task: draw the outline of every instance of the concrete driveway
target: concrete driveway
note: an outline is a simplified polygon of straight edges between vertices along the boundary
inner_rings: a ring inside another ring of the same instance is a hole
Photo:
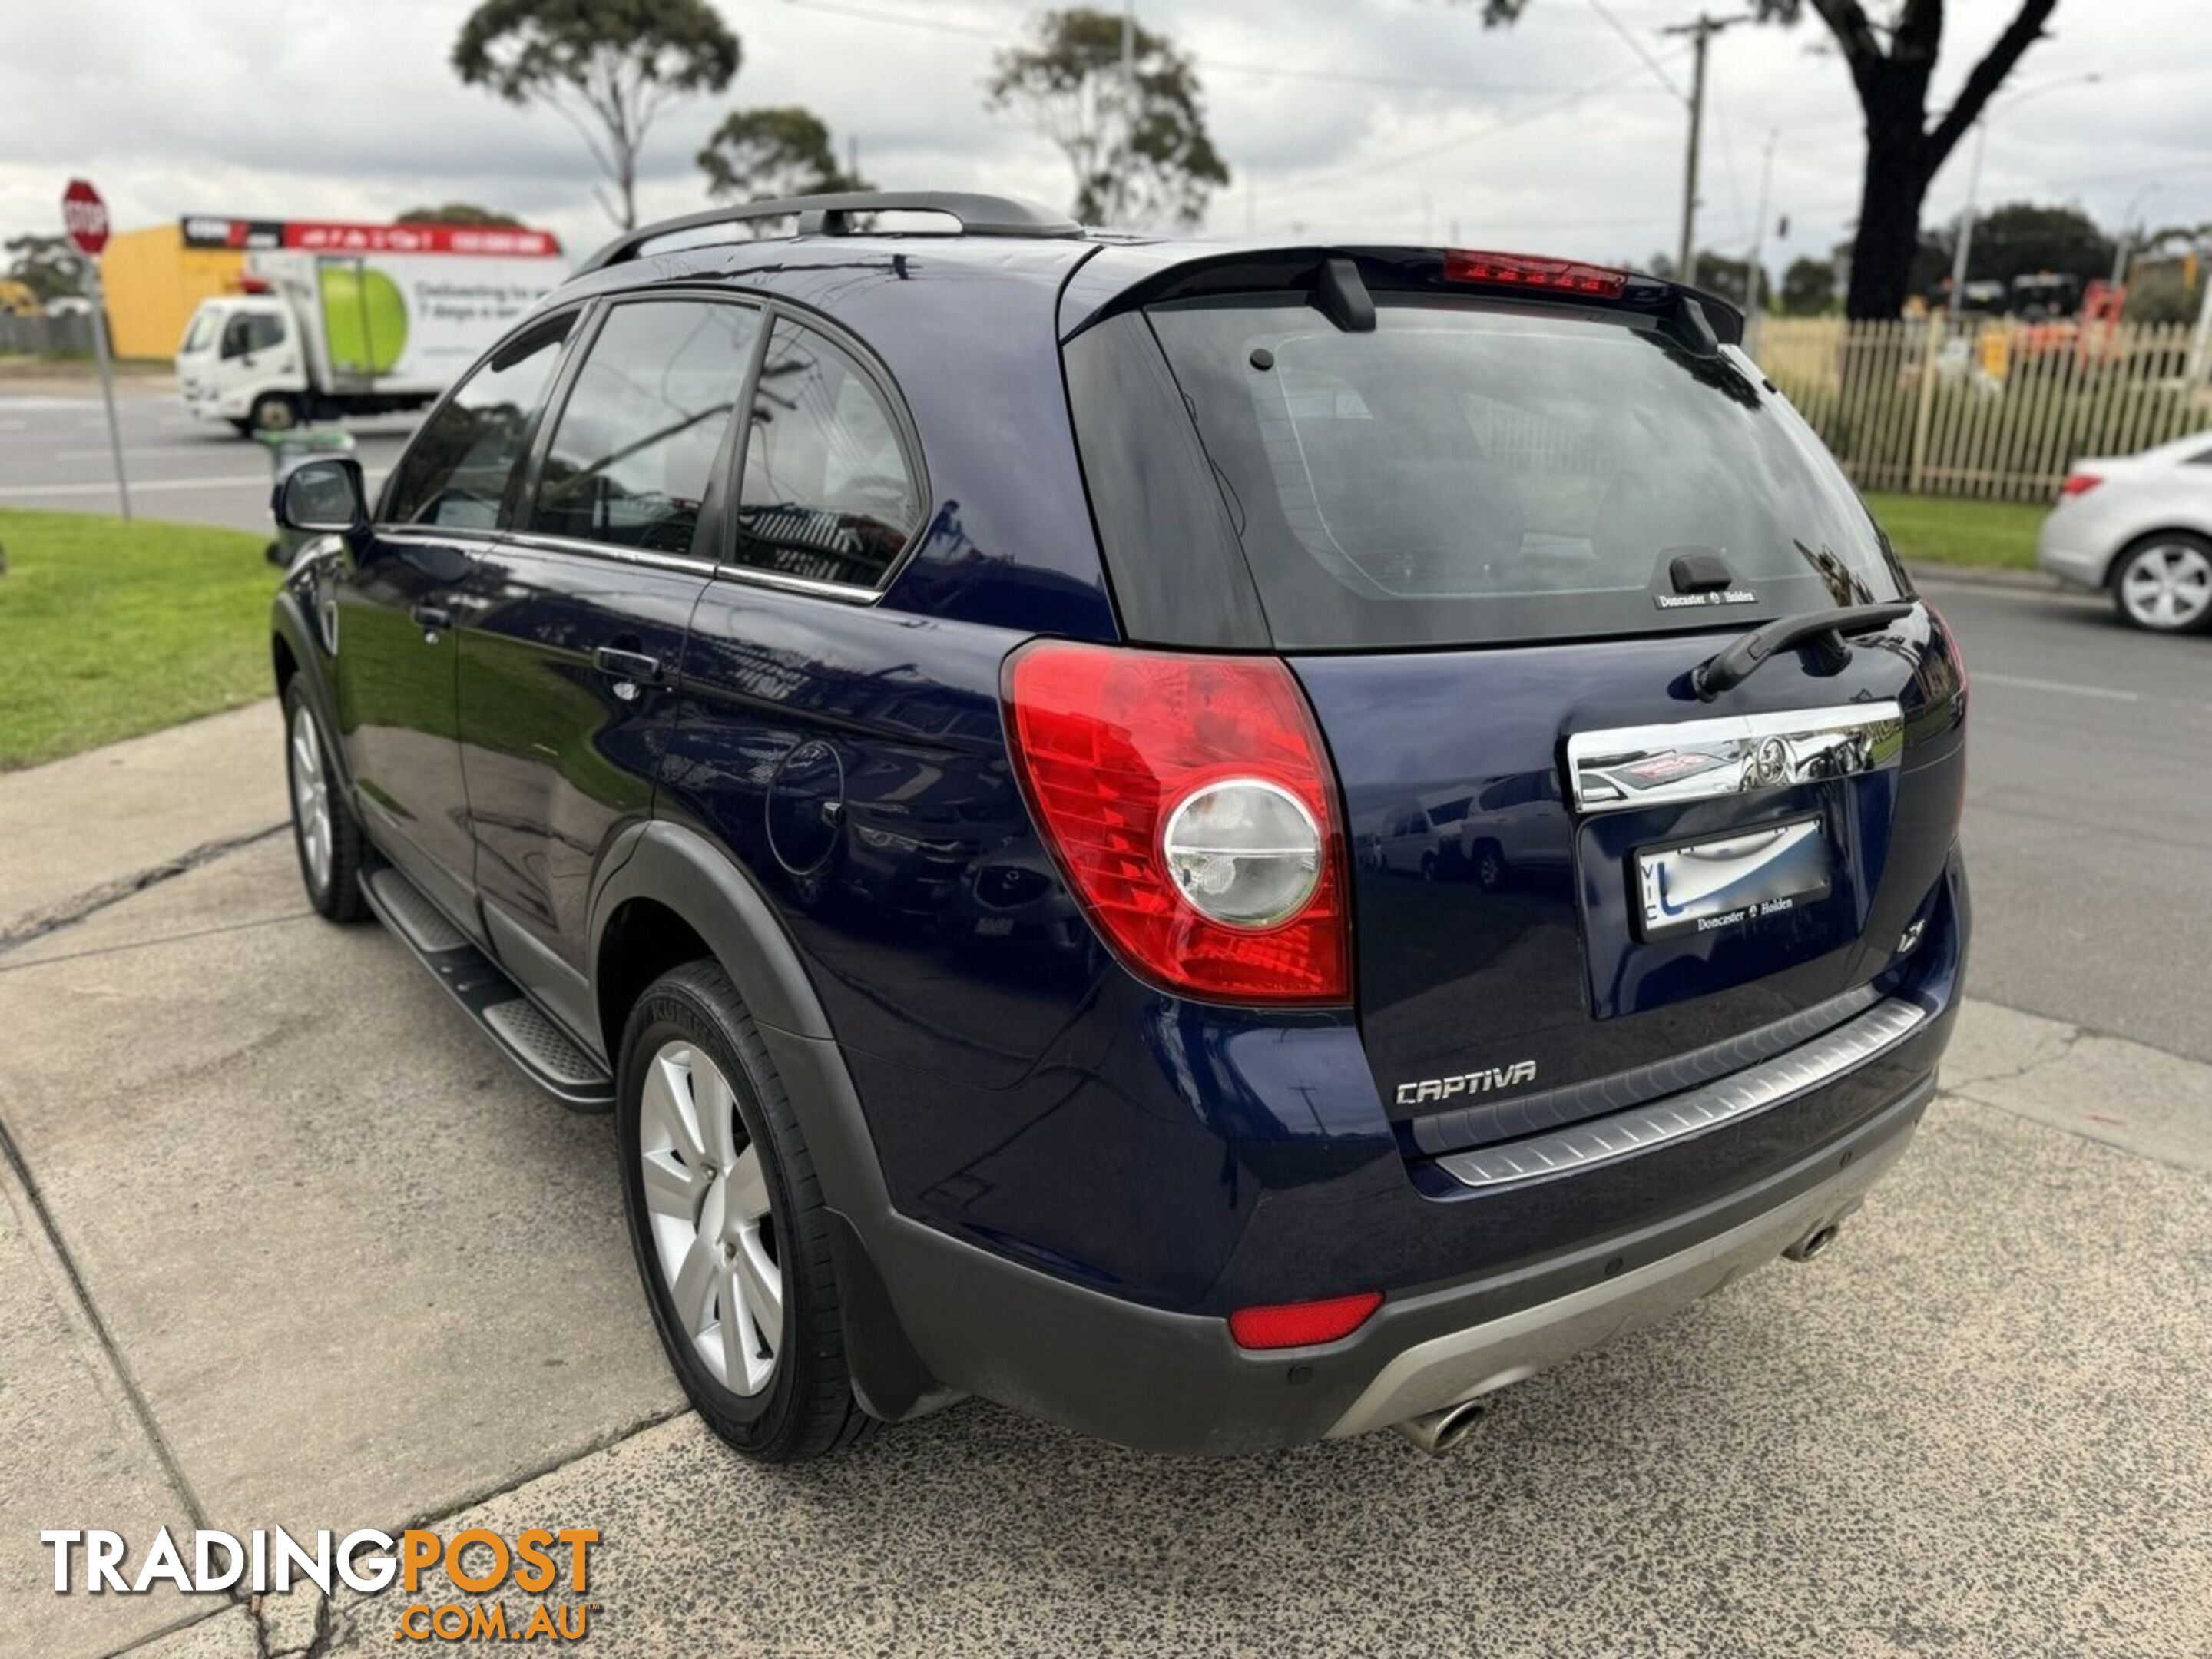
[[[283,836],[276,712],[268,704],[0,781],[0,1652],[161,1656],[392,1651],[399,1599],[54,1595],[42,1527],[114,1527],[141,1550],[157,1528],[594,1527],[592,1649],[612,1653],[1430,1653],[2199,1656],[2212,1650],[2212,1066],[1990,1005],[1972,1006],[1928,1129],[1833,1252],[1736,1285],[1678,1321],[1511,1390],[1461,1454],[1434,1462],[1388,1436],[1226,1465],[1144,1459],[972,1402],[806,1470],[757,1470],[727,1455],[686,1410],[659,1359],[622,1236],[610,1133],[530,1091],[380,930],[332,928],[307,913]]]

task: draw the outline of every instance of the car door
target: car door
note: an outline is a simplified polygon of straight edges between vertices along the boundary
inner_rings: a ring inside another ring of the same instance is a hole
[[[530,484],[510,533],[481,556],[459,640],[459,745],[476,840],[475,873],[489,938],[508,972],[572,1027],[589,1030],[586,936],[590,885],[604,850],[625,826],[650,813],[690,614],[712,569],[732,421],[761,332],[758,310],[731,297],[629,297],[605,305],[580,343],[536,444]]]
[[[340,732],[362,820],[376,848],[455,919],[473,928],[474,847],[456,726],[457,617],[468,599],[478,561],[510,512],[527,444],[575,318],[555,317],[502,345],[466,377],[425,422],[387,483],[369,533],[358,540],[330,593],[336,623],[336,691]]]

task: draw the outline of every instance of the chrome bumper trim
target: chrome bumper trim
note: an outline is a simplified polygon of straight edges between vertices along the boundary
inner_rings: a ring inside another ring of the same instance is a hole
[[[1698,1088],[1529,1139],[1439,1157],[1437,1164],[1466,1187],[1492,1188],[1564,1174],[1639,1154],[1777,1105],[1863,1064],[1901,1041],[1930,1017],[1918,1003],[1892,997],[1823,1036],[1771,1060]]]
[[[1917,1127],[1917,1120],[1817,1186],[1702,1243],[1558,1298],[1413,1346],[1393,1357],[1328,1431],[1330,1439],[1364,1433],[1473,1399],[1518,1382],[1577,1354],[1668,1318],[1746,1273],[1773,1261],[1820,1228],[1834,1226],[1858,1207],[1866,1192],[1904,1153]],[[1932,1079],[1924,1080],[1906,1101],[1923,1103],[1933,1092]]]

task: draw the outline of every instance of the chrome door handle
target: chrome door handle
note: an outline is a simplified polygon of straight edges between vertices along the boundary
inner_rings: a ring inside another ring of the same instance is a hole
[[[614,681],[613,693],[623,702],[635,701],[642,688],[664,684],[665,677],[661,660],[648,654],[603,646],[594,650],[593,659],[596,671]]]

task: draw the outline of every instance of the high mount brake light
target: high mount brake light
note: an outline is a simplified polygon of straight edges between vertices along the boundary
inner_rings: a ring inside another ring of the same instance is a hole
[[[1094,927],[1133,973],[1171,994],[1241,1004],[1328,1004],[1350,1001],[1349,884],[1332,771],[1316,726],[1289,669],[1276,658],[1206,658],[1047,640],[1018,650],[1005,672],[1008,733],[1017,770],[1041,831]]]
[[[1558,292],[1607,299],[1618,299],[1626,291],[1628,272],[1563,258],[1459,250],[1444,252],[1444,277],[1447,282],[1479,283]]]

